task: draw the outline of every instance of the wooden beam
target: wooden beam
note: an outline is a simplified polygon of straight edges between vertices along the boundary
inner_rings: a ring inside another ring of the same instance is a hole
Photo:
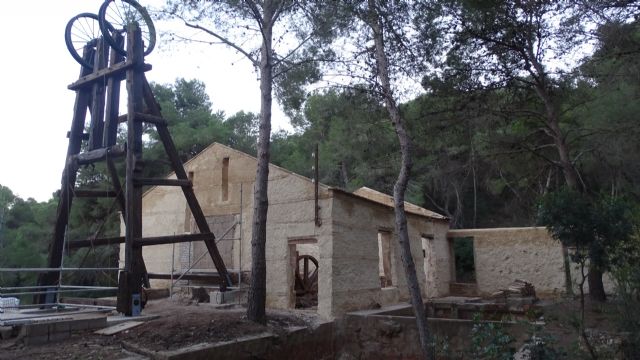
[[[105,88],[105,83],[97,82],[93,82],[92,87],[91,120],[90,119],[88,149],[91,150],[102,148],[104,125]],[[102,37],[97,40],[93,69],[93,75],[107,66],[107,52],[108,48]]]
[[[156,124],[156,129],[165,149],[177,178],[183,180],[189,180],[185,171],[182,163],[178,155],[177,150],[166,125],[162,124]],[[200,233],[211,233],[210,229],[203,212],[199,204],[192,187],[184,187],[183,185],[182,190],[189,206]],[[225,281],[220,285],[223,292],[227,286],[231,286],[232,282],[223,260],[215,243],[215,239],[205,240],[205,244],[213,261],[216,268]],[[150,86],[144,77],[144,94],[145,102],[150,113],[157,116],[161,116],[160,107],[153,95]]]
[[[166,125],[168,124],[167,120],[160,116],[154,115],[144,112],[140,113],[136,113],[135,117],[135,121],[145,122],[158,125]],[[123,123],[127,121],[127,115],[122,115],[117,118],[119,123]]]
[[[121,157],[125,155],[127,151],[124,145],[115,145],[108,148],[102,148],[82,153],[75,156],[72,159],[76,161],[78,165],[86,165],[105,160],[109,158],[114,158]]]
[[[154,178],[134,178],[134,184],[140,186],[172,186],[189,187],[193,186],[190,180],[176,179]]]
[[[152,237],[136,238],[134,241],[134,246],[137,247],[168,244],[188,242],[201,241],[215,239],[214,233],[207,233],[203,234],[197,233],[199,234],[191,234],[175,235]]]
[[[128,95],[127,108],[127,148],[125,182],[126,224],[124,254],[124,271],[120,274],[119,283],[117,310],[128,316],[132,316],[134,296],[141,296],[145,275],[144,264],[139,263],[142,257],[141,248],[134,248],[135,238],[142,238],[142,189],[133,179],[141,177],[142,168],[141,164],[142,156],[142,123],[135,121],[135,113],[143,112],[144,62],[143,46],[141,32],[136,22],[129,24],[127,31],[127,44],[128,62],[132,65],[126,69],[126,83]]]
[[[118,120],[120,93],[120,81],[112,76],[107,82],[107,88],[106,103],[104,128],[103,147],[107,147],[115,145],[117,140]],[[109,65],[113,66],[124,61],[124,56],[111,48]],[[117,43],[124,44],[124,39],[119,32],[114,32],[113,34]]]
[[[135,238],[133,246],[138,247],[178,243],[201,241],[214,238],[216,237],[211,233],[206,234],[192,234],[174,235],[153,237]],[[102,246],[118,244],[121,244],[125,242],[125,237],[119,237],[100,238],[80,240],[75,240],[67,242],[67,247],[70,249],[76,249],[85,247]]]
[[[79,90],[92,85],[96,82],[101,82],[106,83],[110,77],[118,81],[123,80],[126,76],[126,71],[135,66],[132,61],[125,61],[109,67],[92,74],[84,76],[68,86],[68,89],[73,90]],[[146,72],[152,69],[151,64],[142,64],[142,70]]]
[[[160,116],[153,115],[144,113],[135,113],[136,121],[139,121],[153,124],[158,125],[167,125],[167,121],[163,118]]]

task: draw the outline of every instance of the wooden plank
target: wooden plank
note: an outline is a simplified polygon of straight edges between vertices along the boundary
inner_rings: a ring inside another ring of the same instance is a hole
[[[107,82],[107,90],[105,116],[103,146],[106,147],[115,145],[117,140],[118,120],[120,89],[121,82],[114,77],[110,77]],[[124,61],[124,56],[111,48],[109,65],[113,66]],[[116,42],[120,44],[124,44],[124,39],[119,32],[115,32],[114,34]]]
[[[108,336],[116,334],[120,332],[134,328],[143,324],[143,321],[127,321],[122,323],[105,328],[95,331],[94,334]]]
[[[94,82],[92,86],[91,121],[90,119],[88,149],[93,150],[101,148],[103,142],[104,120],[105,92],[105,87],[106,83],[98,82]],[[96,51],[94,59],[94,74],[105,68],[107,65],[107,51],[108,47],[102,38],[99,38],[96,44]]]
[[[110,77],[120,81],[126,77],[126,72],[134,66],[133,61],[129,60],[130,61],[121,62],[112,66],[110,66],[93,74],[87,75],[82,77],[75,82],[69,85],[67,89],[74,90],[78,90],[89,87],[95,82],[101,82],[106,83]],[[148,71],[152,69],[151,64],[142,64],[142,71]]]
[[[172,186],[191,187],[192,185],[191,180],[176,179],[154,178],[137,178],[133,180],[135,185],[142,186]]]

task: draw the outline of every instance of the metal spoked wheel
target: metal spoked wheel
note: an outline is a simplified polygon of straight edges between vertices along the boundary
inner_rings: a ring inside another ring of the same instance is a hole
[[[89,61],[83,58],[84,48],[88,45],[95,47],[96,41],[101,35],[98,16],[91,13],[82,13],[72,18],[67,24],[65,30],[65,42],[68,49],[74,59],[83,66],[88,69],[93,69],[93,58]]]
[[[318,261],[312,255],[301,255],[297,257],[294,288],[296,296],[296,308],[306,308],[314,306],[317,306],[318,282]]]
[[[155,28],[151,19],[146,9],[134,0],[106,0],[101,6],[98,14],[99,24],[101,30],[107,43],[121,55],[126,56],[127,54],[125,47],[116,40],[115,32],[126,33],[128,25],[135,22],[140,27],[144,44],[144,55],[150,54],[155,46],[156,38]]]

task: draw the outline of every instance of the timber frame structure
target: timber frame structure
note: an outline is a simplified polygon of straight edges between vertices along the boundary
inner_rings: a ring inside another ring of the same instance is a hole
[[[69,141],[53,236],[48,255],[48,272],[42,273],[38,280],[38,285],[46,288],[46,293],[36,297],[39,304],[55,303],[58,295],[57,286],[60,282],[61,269],[64,250],[102,245],[125,244],[124,268],[119,270],[117,310],[128,316],[139,315],[142,305],[142,287],[150,285],[142,254],[142,246],[198,241],[204,241],[218,273],[218,283],[222,292],[233,284],[215,242],[216,238],[209,227],[169,132],[166,121],[161,117],[161,108],[153,95],[145,74],[152,67],[144,62],[143,43],[140,28],[132,23],[127,30],[127,59],[108,46],[102,37],[97,39],[95,44],[85,45],[83,58],[94,64],[92,71],[81,66],[80,78],[67,87],[76,92],[73,120],[68,135]],[[143,186],[180,186],[199,231],[197,234],[174,235],[144,238],[142,232],[142,202]],[[124,237],[65,241],[73,197],[114,197],[120,207],[126,229]],[[155,126],[172,168],[176,175],[176,179],[141,177],[144,165],[142,140],[143,122]],[[111,191],[97,191],[76,188],[76,178],[80,166],[92,164],[105,161],[112,187]],[[128,98],[126,115],[118,116],[121,80],[126,80]],[[125,182],[122,186],[114,160],[125,157]],[[116,143],[119,123],[126,123],[126,145]],[[89,133],[84,133],[87,109],[90,113]],[[124,38],[116,34],[119,42],[124,43]]]

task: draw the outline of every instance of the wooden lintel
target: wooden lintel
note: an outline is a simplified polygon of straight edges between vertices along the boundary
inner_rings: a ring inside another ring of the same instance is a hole
[[[74,196],[78,197],[87,198],[114,198],[118,195],[115,191],[111,190],[95,190],[81,189],[77,189],[75,190],[74,191]]]
[[[199,234],[193,234],[175,235],[154,237],[136,238],[134,241],[134,246],[140,247],[141,246],[145,246],[158,245],[188,242],[208,240],[214,241],[216,236],[212,233],[206,233],[202,234],[198,233]]]
[[[78,165],[86,165],[90,164],[110,158],[123,157],[126,153],[126,147],[123,145],[115,145],[111,147],[102,148],[82,153],[75,156],[75,161],[76,159]]]
[[[193,186],[190,180],[180,179],[175,179],[153,178],[134,178],[134,184],[140,186],[172,186],[189,187]]]
[[[73,90],[79,90],[85,87],[91,86],[94,82],[102,82],[106,83],[109,78],[112,78],[116,80],[122,80],[125,78],[127,70],[134,66],[134,63],[129,61],[125,61],[98,71],[89,75],[84,76],[68,86],[68,89]],[[149,64],[143,64],[142,68],[144,72],[151,70],[152,66]]]

